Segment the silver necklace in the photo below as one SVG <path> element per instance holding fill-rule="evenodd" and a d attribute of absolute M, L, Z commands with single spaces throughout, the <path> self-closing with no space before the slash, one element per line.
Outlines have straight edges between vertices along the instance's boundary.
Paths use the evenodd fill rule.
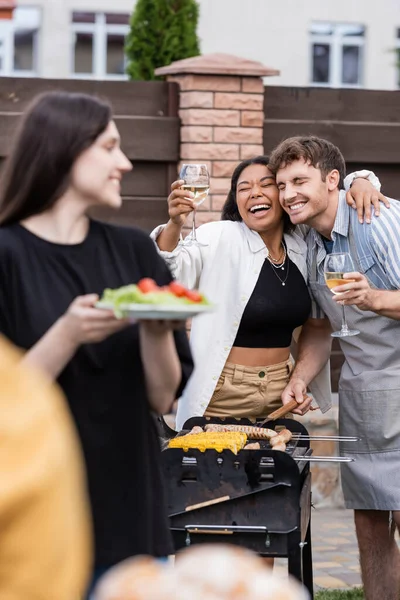
<path fill-rule="evenodd" d="M 283 286 L 285 286 L 289 274 L 290 262 L 291 261 L 288 261 L 287 270 L 285 278 L 282 280 L 278 274 L 278 272 L 276 269 L 272 269 L 272 271 L 276 276 L 282 285 Z M 270 261 L 271 266 L 276 266 Z M 284 265 L 285 263 L 283 263 L 282 270 L 284 270 Z M 285 257 L 285 261 L 286 263 L 286 255 Z"/>
<path fill-rule="evenodd" d="M 271 260 L 272 257 L 269 257 L 269 254 L 267 257 L 270 263 L 275 269 L 279 269 L 284 270 L 284 266 L 286 261 L 287 253 L 285 246 L 283 246 L 284 250 L 284 252 L 282 262 L 281 262 L 278 264 L 273 263 Z"/>
<path fill-rule="evenodd" d="M 279 258 L 277 259 L 273 258 L 267 246 L 268 256 L 268 257 L 271 262 L 272 259 L 273 263 L 277 263 L 281 260 Z M 282 246 L 284 251 L 283 260 L 281 263 L 282 265 L 285 261 L 286 255 L 286 248 L 282 240 L 281 242 L 281 246 Z"/>

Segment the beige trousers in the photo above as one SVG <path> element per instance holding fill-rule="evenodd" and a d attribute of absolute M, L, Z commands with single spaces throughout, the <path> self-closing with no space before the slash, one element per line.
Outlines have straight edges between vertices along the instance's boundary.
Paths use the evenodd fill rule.
<path fill-rule="evenodd" d="M 282 406 L 281 395 L 289 380 L 293 367 L 291 359 L 274 365 L 255 367 L 249 367 L 230 363 L 226 363 L 209 404 L 205 412 L 205 416 L 222 417 L 242 417 L 251 419 L 264 418 L 273 411 Z"/>

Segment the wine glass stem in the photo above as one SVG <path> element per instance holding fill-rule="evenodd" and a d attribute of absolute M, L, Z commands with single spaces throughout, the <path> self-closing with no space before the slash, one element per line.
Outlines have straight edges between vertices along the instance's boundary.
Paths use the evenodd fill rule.
<path fill-rule="evenodd" d="M 342 326 L 341 330 L 342 332 L 346 332 L 348 331 L 348 327 L 346 319 L 345 311 L 345 307 L 343 303 L 342 306 Z"/>
<path fill-rule="evenodd" d="M 196 233 L 195 218 L 196 210 L 193 210 L 192 230 L 192 237 L 194 241 L 197 241 Z"/>

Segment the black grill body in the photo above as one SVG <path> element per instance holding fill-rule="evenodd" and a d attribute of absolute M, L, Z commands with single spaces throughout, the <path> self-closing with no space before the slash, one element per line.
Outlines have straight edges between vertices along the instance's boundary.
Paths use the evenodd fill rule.
<path fill-rule="evenodd" d="M 273 451 L 267 442 L 261 442 L 261 450 L 242 450 L 236 455 L 227 449 L 220 453 L 214 450 L 201 451 L 192 449 L 185 453 L 182 449 L 166 449 L 162 454 L 163 464 L 167 488 L 168 510 L 176 552 L 192 544 L 203 543 L 230 543 L 245 547 L 267 557 L 288 557 L 289 572 L 306 585 L 313 599 L 313 586 L 311 532 L 311 475 L 308 461 L 295 461 L 299 457 L 309 457 L 312 452 L 309 441 L 299 439 L 288 443 L 286 452 Z M 185 422 L 183 434 L 196 425 L 203 426 L 209 422 L 253 425 L 248 419 L 224 419 L 195 417 Z M 272 429 L 278 425 L 288 428 L 295 434 L 309 436 L 306 427 L 291 418 L 264 423 L 264 427 Z M 162 423 L 162 436 L 168 439 L 178 434 Z"/>

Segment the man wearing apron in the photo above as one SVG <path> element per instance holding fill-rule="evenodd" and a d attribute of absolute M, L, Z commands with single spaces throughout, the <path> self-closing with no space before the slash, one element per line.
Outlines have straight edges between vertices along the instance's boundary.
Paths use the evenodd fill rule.
<path fill-rule="evenodd" d="M 339 339 L 345 359 L 339 383 L 339 430 L 341 435 L 361 437 L 361 442 L 341 444 L 341 453 L 355 460 L 341 465 L 342 485 L 347 508 L 354 509 L 363 581 L 366 600 L 398 600 L 400 585 L 400 557 L 394 538 L 395 525 L 400 526 L 400 203 L 393 201 L 389 209 L 382 207 L 379 219 L 372 216 L 371 223 L 360 223 L 356 212 L 347 206 L 342 190 L 345 164 L 339 149 L 329 142 L 315 137 L 298 137 L 285 140 L 272 152 L 270 168 L 276 175 L 281 203 L 294 224 L 305 224 L 311 227 L 307 237 L 307 258 L 310 288 L 315 304 L 313 318 L 305 325 L 300 339 L 298 360 L 290 382 L 282 396 L 284 403 L 295 397 L 301 401 L 309 383 L 322 367 L 330 353 L 330 332 L 341 328 L 342 303 L 346 305 L 348 329 L 359 330 L 360 334 Z M 340 286 L 341 295 L 333 296 L 324 281 L 324 258 L 331 252 L 350 252 L 356 272 L 347 277 L 355 281 Z"/>

